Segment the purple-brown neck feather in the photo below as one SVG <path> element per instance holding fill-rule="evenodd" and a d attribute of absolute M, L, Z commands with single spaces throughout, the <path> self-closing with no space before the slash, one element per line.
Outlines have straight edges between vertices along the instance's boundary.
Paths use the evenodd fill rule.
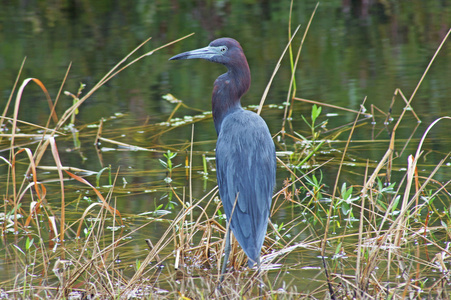
<path fill-rule="evenodd" d="M 224 65 L 228 68 L 228 72 L 218 77 L 214 84 L 212 99 L 212 108 L 215 127 L 218 135 L 220 131 L 221 125 L 223 120 L 226 115 L 235 110 L 241 108 L 240 98 L 246 93 L 250 86 L 251 79 L 249 67 L 245 56 L 241 47 L 238 42 L 232 40 L 233 42 L 230 46 L 228 55 L 230 59 Z"/>

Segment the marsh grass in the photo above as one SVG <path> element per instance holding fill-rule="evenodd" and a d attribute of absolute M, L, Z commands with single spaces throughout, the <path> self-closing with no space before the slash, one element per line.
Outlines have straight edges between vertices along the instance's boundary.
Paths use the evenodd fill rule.
<path fill-rule="evenodd" d="M 1 133 L 1 151 L 9 151 L 9 157 L 1 157 L 8 170 L 2 189 L 3 200 L 1 226 L 3 248 L 1 252 L 9 273 L 15 276 L 0 283 L 0 297 L 68 299 L 174 298 L 183 299 L 239 298 L 294 299 L 371 299 L 376 298 L 399 299 L 424 297 L 449 298 L 450 225 L 451 227 L 449 182 L 440 183 L 433 177 L 444 165 L 449 153 L 424 175 L 418 171 L 426 138 L 437 122 L 448 122 L 448 117 L 440 118 L 430 124 L 419 141 L 413 138 L 416 126 L 408 138 L 397 138 L 397 129 L 407 113 L 421 121 L 410 105 L 430 66 L 425 71 L 412 95 L 407 99 L 400 89 L 394 91 L 393 102 L 402 101 L 405 107 L 398 116 L 371 105 L 371 112 L 364 110 L 365 99 L 359 110 L 332 106 L 319 101 L 302 99 L 296 96 L 294 72 L 301 52 L 304 34 L 296 58 L 292 57 L 292 43 L 288 44 L 293 73 L 280 132 L 274 135 L 278 151 L 278 173 L 284 173 L 286 178 L 274 195 L 270 223 L 262 251 L 263 268 L 258 272 L 246 268 L 246 256 L 234 240 L 227 274 L 221 291 L 216 290 L 224 245 L 225 222 L 216 187 L 210 188 L 199 198 L 194 197 L 193 180 L 207 180 L 214 170 L 208 170 L 205 158 L 196 166 L 194 156 L 205 157 L 213 154 L 196 151 L 193 139 L 196 123 L 210 116 L 205 114 L 181 120 L 176 118 L 177 112 L 184 104 L 171 95 L 166 96 L 176 105 L 165 123 L 143 125 L 152 131 L 152 138 L 165 135 L 172 130 L 191 125 L 191 142 L 187 145 L 172 145 L 170 152 L 143 145 L 135 145 L 109 137 L 100 120 L 96 132 L 74 134 L 76 111 L 93 93 L 114 76 L 140 59 L 156 52 L 169 44 L 141 56 L 129 63 L 125 63 L 142 45 L 128 55 L 82 97 L 80 92 L 71 94 L 76 101 L 59 119 L 54 111 L 67 77 L 53 103 L 43 83 L 35 78 L 26 79 L 19 85 L 20 72 L 1 120 L 0 125 L 11 129 L 11 134 Z M 176 153 L 185 154 L 184 167 L 161 170 L 171 177 L 187 177 L 187 184 L 181 188 L 176 179 L 166 182 L 165 190 L 177 206 L 168 211 L 156 204 L 155 210 L 131 215 L 118 210 L 118 195 L 129 191 L 144 192 L 145 188 L 119 182 L 119 170 L 104 166 L 100 143 L 131 151 L 147 151 L 162 154 Z M 360 156 L 363 172 L 360 184 L 352 184 L 343 179 L 344 169 L 352 160 L 348 151 L 357 143 L 353 141 L 353 132 L 383 119 L 384 129 L 391 133 L 386 154 L 376 162 Z M 98 155 L 103 167 L 100 173 L 64 165 L 58 142 L 73 136 L 75 148 L 79 137 L 90 138 L 98 149 Z M 311 132 L 302 134 L 289 124 L 297 103 L 309 103 L 355 114 L 355 122 L 326 129 L 327 122 L 316 108 L 309 120 Z M 17 118 L 24 89 L 32 82 L 38 85 L 49 102 L 50 112 L 46 125 L 25 123 Z M 164 228 L 161 234 L 142 239 L 137 243 L 148 246 L 146 251 L 129 248 L 142 229 L 157 223 Z M 391 182 L 395 163 L 405 168 L 404 175 L 399 183 Z M 335 183 L 329 187 L 324 181 L 323 168 L 334 169 Z M 405 162 L 399 162 L 399 158 L 413 142 L 418 150 Z M 71 185 L 75 183 L 90 195 L 90 201 L 76 193 Z M 102 173 L 107 174 L 108 186 L 102 186 L 100 182 Z M 99 173 L 95 186 L 87 177 Z M 68 206 L 80 208 L 76 214 L 67 211 Z M 50 180 L 42 180 L 44 171 L 51 173 Z M 322 126 L 314 126 L 316 118 L 323 120 Z M 395 145 L 402 143 L 402 151 L 395 152 Z M 376 142 L 377 133 L 365 143 Z M 289 215 L 285 223 L 277 221 L 283 216 Z M 43 165 L 50 157 L 54 166 Z M 435 53 L 437 54 L 448 37 L 449 33 Z M 201 170 L 203 175 L 193 174 L 193 170 Z M 333 146 L 334 141 L 341 143 L 339 149 Z M 48 193 L 52 189 L 59 189 L 59 193 Z M 13 117 L 6 117 L 11 109 Z"/>

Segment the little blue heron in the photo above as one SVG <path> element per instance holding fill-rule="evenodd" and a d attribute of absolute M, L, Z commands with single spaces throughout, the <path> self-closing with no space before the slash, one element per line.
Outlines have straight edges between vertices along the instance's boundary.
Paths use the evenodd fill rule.
<path fill-rule="evenodd" d="M 203 59 L 225 65 L 228 71 L 217 78 L 214 84 L 212 99 L 212 110 L 214 123 L 217 134 L 216 155 L 217 180 L 221 199 L 229 225 L 229 229 L 226 233 L 225 255 L 221 273 L 221 281 L 225 272 L 231 248 L 230 243 L 230 228 L 247 256 L 249 267 L 253 267 L 255 263 L 260 267 L 260 254 L 266 233 L 269 217 L 272 196 L 275 183 L 276 167 L 276 160 L 275 147 L 268 128 L 264 120 L 258 114 L 243 109 L 240 102 L 241 98 L 248 90 L 251 82 L 250 70 L 242 48 L 236 40 L 229 38 L 221 38 L 213 41 L 206 47 L 182 53 L 170 58 L 170 60 L 193 59 Z"/>

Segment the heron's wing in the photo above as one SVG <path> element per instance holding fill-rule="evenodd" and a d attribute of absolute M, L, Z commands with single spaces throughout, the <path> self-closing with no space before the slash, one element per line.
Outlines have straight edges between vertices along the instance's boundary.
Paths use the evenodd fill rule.
<path fill-rule="evenodd" d="M 249 258 L 256 262 L 259 256 L 266 232 L 275 180 L 276 162 L 274 144 L 266 124 L 262 118 L 254 113 L 242 110 L 228 115 L 222 123 L 216 149 L 217 176 L 220 194 L 228 222 L 232 214 L 231 225 L 232 231 Z M 238 194 L 238 200 L 233 215 L 232 210 Z"/>

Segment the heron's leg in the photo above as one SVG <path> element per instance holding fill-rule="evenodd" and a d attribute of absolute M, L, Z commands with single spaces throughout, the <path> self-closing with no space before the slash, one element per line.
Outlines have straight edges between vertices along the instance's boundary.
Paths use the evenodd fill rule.
<path fill-rule="evenodd" d="M 257 259 L 257 280 L 259 287 L 259 296 L 261 297 L 263 296 L 262 281 L 260 275 L 261 275 L 260 271 L 261 263 L 260 255 Z"/>
<path fill-rule="evenodd" d="M 230 231 L 231 230 L 230 226 L 227 226 L 228 228 L 226 232 L 225 241 L 224 258 L 222 266 L 221 271 L 220 283 L 222 283 L 226 272 L 226 268 L 231 250 Z"/>

